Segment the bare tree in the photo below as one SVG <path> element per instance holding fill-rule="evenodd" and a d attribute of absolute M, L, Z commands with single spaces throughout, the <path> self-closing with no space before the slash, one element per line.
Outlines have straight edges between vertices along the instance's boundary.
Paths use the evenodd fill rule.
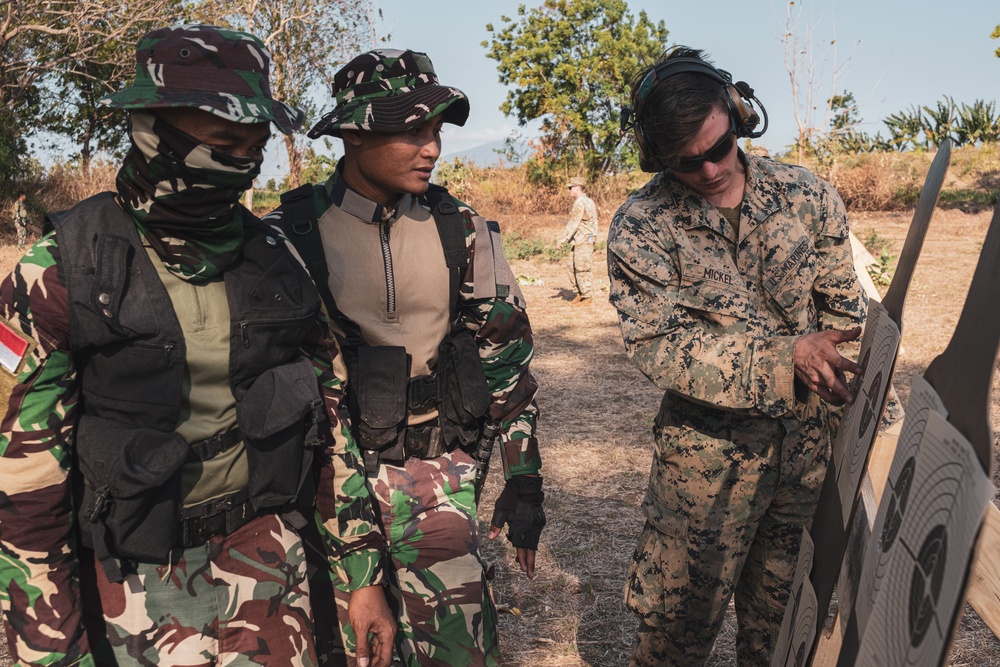
<path fill-rule="evenodd" d="M 784 60 L 791 84 L 794 116 L 797 128 L 796 146 L 797 150 L 797 160 L 801 163 L 809 147 L 825 134 L 825 128 L 829 127 L 839 85 L 838 81 L 846 70 L 850 57 L 838 64 L 837 57 L 837 42 L 835 35 L 824 50 L 819 65 L 816 60 L 816 50 L 813 43 L 813 23 L 802 28 L 802 7 L 791 1 L 787 3 L 785 29 L 781 39 L 784 46 Z M 828 59 L 832 62 L 829 93 L 825 94 L 818 92 Z M 817 120 L 818 100 L 825 100 L 822 116 Z"/>
<path fill-rule="evenodd" d="M 128 0 L 126 12 L 120 0 L 0 0 L 0 124 L 3 128 L 0 144 L 1 181 L 7 181 L 19 172 L 19 162 L 26 150 L 24 138 L 39 129 L 50 129 L 70 137 L 81 146 L 81 153 L 87 161 L 92 151 L 92 141 L 97 144 L 111 136 L 105 129 L 115 122 L 108 114 L 95 111 L 97 99 L 120 86 L 120 82 L 131 73 L 132 63 L 131 53 L 137 38 L 180 7 L 180 0 Z"/>
<path fill-rule="evenodd" d="M 125 12 L 120 1 L 102 0 L 0 0 L 0 105 L 11 108 L 27 104 L 45 106 L 39 88 L 44 85 L 46 77 L 71 72 L 91 81 L 99 76 L 89 72 L 86 65 L 96 63 L 131 68 L 131 62 L 122 63 L 121 52 L 110 50 L 107 46 L 123 42 L 134 48 L 136 37 L 156 25 L 162 25 L 163 17 L 179 6 L 178 0 L 130 0 Z"/>
<path fill-rule="evenodd" d="M 224 24 L 253 33 L 263 40 L 272 55 L 272 94 L 278 99 L 302 109 L 306 115 L 306 128 L 315 120 L 319 111 L 330 103 L 332 78 L 338 67 L 360 52 L 374 47 L 377 42 L 381 11 L 374 8 L 370 0 L 236 0 L 232 2 L 206 0 L 197 5 L 196 12 L 206 20 Z M 288 186 L 294 188 L 300 184 L 306 147 L 301 134 L 284 135 L 283 139 L 289 162 Z"/>

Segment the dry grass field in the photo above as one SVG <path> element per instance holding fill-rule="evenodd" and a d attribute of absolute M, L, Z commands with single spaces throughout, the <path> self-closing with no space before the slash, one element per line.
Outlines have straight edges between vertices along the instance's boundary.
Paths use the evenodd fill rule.
<path fill-rule="evenodd" d="M 592 307 L 573 307 L 566 265 L 539 260 L 512 262 L 515 273 L 530 279 L 522 288 L 528 300 L 538 354 L 533 366 L 541 387 L 539 432 L 545 462 L 547 526 L 540 551 L 537 577 L 530 581 L 516 570 L 509 545 L 502 539 L 485 546 L 486 557 L 496 562 L 494 592 L 500 611 L 502 649 L 508 664 L 541 667 L 601 667 L 627 664 L 637 622 L 623 609 L 622 596 L 626 569 L 643 522 L 639 506 L 645 488 L 651 453 L 651 426 L 661 395 L 629 362 L 624 353 L 613 308 L 608 304 L 603 255 L 594 257 L 598 290 Z M 912 372 L 920 372 L 945 348 L 958 318 L 991 214 L 968 214 L 955 210 L 936 211 L 907 299 L 901 355 L 896 372 L 896 385 L 905 401 Z M 968 608 L 951 655 L 951 665 L 1000 666 L 1000 642 Z M 908 212 L 858 215 L 852 221 L 860 239 L 873 229 L 894 245 L 893 255 L 900 251 L 911 216 Z M 717 644 L 711 665 L 734 665 L 734 625 L 728 622 Z M 531 228 L 552 239 L 564 221 L 559 216 L 509 221 L 520 229 Z M 484 494 L 480 518 L 485 526 L 502 481 L 494 469 Z M 0 248 L 0 268 L 8 269 L 17 258 L 13 248 Z M 994 389 L 992 419 L 994 430 L 1000 429 L 1000 390 Z M 0 666 L 10 665 L 4 649 L 0 646 Z M 603 227 L 611 213 L 602 209 Z"/>

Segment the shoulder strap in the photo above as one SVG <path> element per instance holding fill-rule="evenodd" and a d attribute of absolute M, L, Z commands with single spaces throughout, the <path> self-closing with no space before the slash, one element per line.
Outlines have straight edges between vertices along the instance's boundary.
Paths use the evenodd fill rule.
<path fill-rule="evenodd" d="M 431 184 L 426 194 L 442 245 L 450 277 L 450 299 L 452 319 L 456 318 L 460 287 L 468 266 L 468 253 L 465 237 L 465 221 L 458 208 L 455 200 L 444 187 Z"/>
<path fill-rule="evenodd" d="M 306 184 L 280 195 L 282 214 L 279 219 L 279 225 L 302 259 L 306 268 L 313 280 L 330 317 L 334 319 L 344 333 L 346 346 L 355 349 L 365 344 L 360 329 L 339 310 L 329 287 L 329 271 L 318 226 L 318 218 L 330 205 L 323 185 Z"/>

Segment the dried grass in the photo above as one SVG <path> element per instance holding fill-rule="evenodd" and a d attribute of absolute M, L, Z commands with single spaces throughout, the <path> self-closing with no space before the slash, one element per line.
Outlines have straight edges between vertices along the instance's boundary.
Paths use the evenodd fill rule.
<path fill-rule="evenodd" d="M 898 193 L 912 190 L 916 185 L 916 179 L 909 175 L 901 176 L 894 173 L 889 167 L 889 156 L 877 156 L 876 158 L 853 167 L 837 169 L 830 176 L 830 180 L 850 210 L 857 211 L 884 211 L 900 208 Z"/>
<path fill-rule="evenodd" d="M 613 308 L 608 304 L 603 255 L 594 260 L 596 293 L 593 306 L 571 306 L 570 276 L 566 264 L 541 261 L 512 262 L 514 273 L 534 278 L 537 283 L 522 286 L 529 303 L 537 350 L 533 368 L 541 385 L 539 433 L 544 455 L 548 522 L 538 556 L 538 575 L 531 581 L 518 572 L 510 545 L 503 538 L 483 545 L 486 559 L 495 563 L 494 596 L 500 610 L 500 634 L 506 664 L 542 667 L 601 667 L 627 664 L 638 622 L 621 604 L 626 572 L 643 520 L 640 508 L 651 458 L 651 424 L 662 395 L 625 357 Z M 936 212 L 907 298 L 902 349 L 895 381 L 905 399 L 912 372 L 920 372 L 947 344 L 962 306 L 990 216 L 986 213 L 967 215 L 955 210 Z M 951 655 L 951 665 L 1000 666 L 1000 643 L 972 611 L 966 609 Z M 912 214 L 855 215 L 854 231 L 861 236 L 869 229 L 876 229 L 900 250 Z M 735 623 L 731 608 L 708 665 L 715 667 L 734 664 Z M 553 235 L 562 227 L 569 205 L 565 201 L 560 213 L 526 216 L 538 234 Z M 496 471 L 489 478 L 478 519 L 484 534 L 501 481 Z M 992 420 L 995 431 L 1000 431 L 1000 387 L 994 387 Z M 8 248 L 0 249 L 0 260 L 8 268 L 17 257 Z M 611 213 L 602 211 L 602 240 Z M 6 650 L 0 645 L 0 666 L 7 667 Z"/>

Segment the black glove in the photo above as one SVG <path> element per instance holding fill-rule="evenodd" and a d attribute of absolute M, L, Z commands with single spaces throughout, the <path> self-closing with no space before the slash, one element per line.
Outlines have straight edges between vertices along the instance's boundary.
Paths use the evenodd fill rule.
<path fill-rule="evenodd" d="M 546 519 L 542 506 L 544 495 L 542 489 L 542 477 L 526 476 L 522 475 L 513 477 L 507 481 L 504 488 L 496 502 L 491 524 L 496 527 L 500 528 L 509 523 L 508 538 L 515 547 L 537 550 L 540 534 L 546 523 Z"/>

